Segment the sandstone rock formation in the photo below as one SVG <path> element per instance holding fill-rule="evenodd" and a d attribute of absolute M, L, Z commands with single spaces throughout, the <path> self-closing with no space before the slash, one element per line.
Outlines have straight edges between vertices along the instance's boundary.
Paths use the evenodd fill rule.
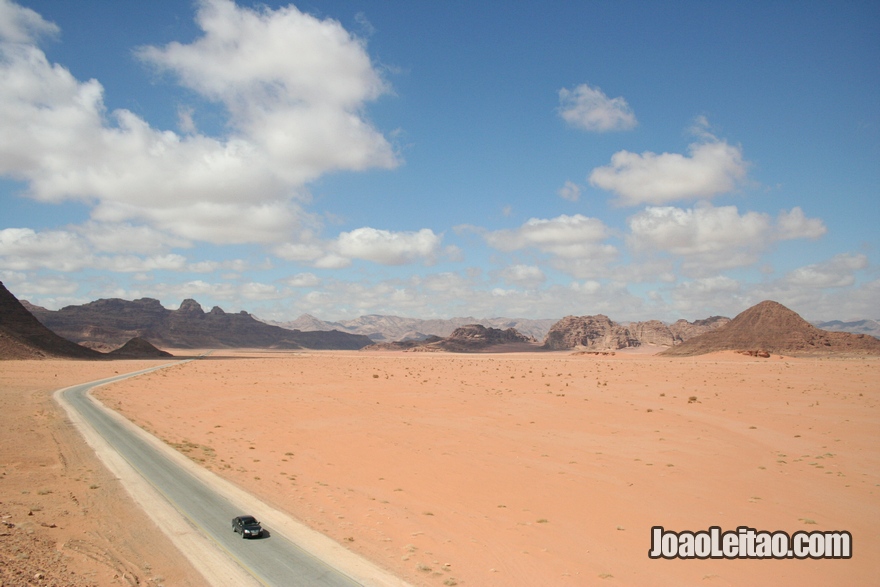
<path fill-rule="evenodd" d="M 640 341 L 633 336 L 627 328 L 610 320 L 607 316 L 601 314 L 593 316 L 568 316 L 562 319 L 552 326 L 544 341 L 544 347 L 551 350 L 577 349 L 588 350 L 613 350 L 640 346 Z"/>
<path fill-rule="evenodd" d="M 593 316 L 567 316 L 552 326 L 543 344 L 548 349 L 559 350 L 576 348 L 590 350 L 614 350 L 649 345 L 670 347 L 681 343 L 695 336 L 715 329 L 729 321 L 728 318 L 716 316 L 708 319 L 691 322 L 680 320 L 671 325 L 655 320 L 618 324 L 602 314 Z"/>

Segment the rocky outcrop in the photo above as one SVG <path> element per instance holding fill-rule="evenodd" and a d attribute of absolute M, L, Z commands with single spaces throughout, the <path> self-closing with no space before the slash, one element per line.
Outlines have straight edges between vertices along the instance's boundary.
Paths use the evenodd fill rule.
<path fill-rule="evenodd" d="M 584 350 L 613 350 L 640 346 L 640 341 L 632 336 L 628 328 L 614 322 L 604 315 L 600 314 L 593 316 L 568 316 L 562 319 L 552 326 L 544 341 L 544 347 L 551 350 L 579 349 Z"/>
<path fill-rule="evenodd" d="M 667 350 L 660 354 L 671 356 L 689 356 L 724 350 L 745 351 L 758 350 L 769 353 L 796 355 L 825 355 L 829 354 L 874 355 L 880 354 L 880 340 L 868 335 L 826 331 L 818 329 L 803 319 L 795 312 L 777 302 L 767 300 L 744 311 L 728 323 Z"/>
<path fill-rule="evenodd" d="M 155 299 L 144 298 L 138 300 L 104 299 L 78 306 L 68 306 L 55 312 L 33 306 L 35 315 L 45 326 L 64 337 L 77 342 L 96 343 L 117 347 L 134 338 L 141 338 L 158 347 L 171 348 L 225 348 L 336 349 L 355 350 L 371 344 L 371 340 L 365 336 L 333 331 L 302 332 L 269 325 L 255 319 L 248 312 L 228 313 L 217 307 L 206 313 L 197 301 L 190 299 L 184 300 L 177 310 L 167 310 Z"/>
<path fill-rule="evenodd" d="M 691 322 L 680 320 L 671 325 L 655 320 L 618 324 L 602 314 L 593 316 L 567 316 L 552 326 L 544 342 L 545 347 L 552 350 L 579 349 L 606 351 L 650 345 L 664 347 L 675 346 L 695 336 L 712 330 L 728 322 L 729 318 L 717 317 Z"/>
<path fill-rule="evenodd" d="M 659 346 L 672 346 L 679 343 L 683 340 L 673 333 L 669 326 L 658 320 L 652 320 L 648 321 L 630 323 L 627 327 L 631 337 L 639 341 L 640 344 L 645 344 Z"/>
<path fill-rule="evenodd" d="M 484 326 L 480 324 L 470 324 L 455 329 L 450 336 L 436 344 L 445 350 L 456 352 L 470 352 L 482 350 L 492 346 L 522 343 L 533 343 L 538 342 L 532 337 L 524 335 L 513 328 L 503 330 Z"/>

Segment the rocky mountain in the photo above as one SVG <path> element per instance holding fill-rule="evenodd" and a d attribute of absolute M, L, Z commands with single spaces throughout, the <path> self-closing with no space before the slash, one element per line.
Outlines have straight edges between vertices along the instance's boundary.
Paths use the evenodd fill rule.
<path fill-rule="evenodd" d="M 617 323 L 602 314 L 591 316 L 567 316 L 553 325 L 544 340 L 544 347 L 553 350 L 575 349 L 605 351 L 649 345 L 660 346 L 674 346 L 702 333 L 710 331 L 726 323 L 730 319 L 716 316 L 708 319 L 691 322 L 680 320 L 671 325 L 655 320 L 625 324 Z"/>
<path fill-rule="evenodd" d="M 183 300 L 178 310 L 167 310 L 155 299 L 143 298 L 138 300 L 102 299 L 82 305 L 69 306 L 53 312 L 37 306 L 30 306 L 35 317 L 44 325 L 61 336 L 74 341 L 119 346 L 133 338 L 141 338 L 156 346 L 167 348 L 211 348 L 358 349 L 370 344 L 371 340 L 364 336 L 336 331 L 318 331 L 302 332 L 265 324 L 245 312 L 230 314 L 216 306 L 206 313 L 194 299 Z"/>
<path fill-rule="evenodd" d="M 29 359 L 50 358 L 97 359 L 106 358 L 102 353 L 83 347 L 63 338 L 42 325 L 0 281 L 0 359 Z"/>
<path fill-rule="evenodd" d="M 661 354 L 669 356 L 689 356 L 724 350 L 758 350 L 773 353 L 794 355 L 833 354 L 880 354 L 880 340 L 868 335 L 826 331 L 817 328 L 806 321 L 795 312 L 776 302 L 767 300 L 744 311 L 728 323 L 710 332 L 705 333 L 668 349 Z"/>
<path fill-rule="evenodd" d="M 305 313 L 295 320 L 288 322 L 264 321 L 268 324 L 305 331 L 334 329 L 355 334 L 362 334 L 377 342 L 385 342 L 409 340 L 423 340 L 431 336 L 446 337 L 450 336 L 456 328 L 473 324 L 499 329 L 515 328 L 520 333 L 541 340 L 555 321 L 554 319 L 522 319 L 500 318 L 478 319 L 471 317 L 459 317 L 448 319 L 420 319 L 381 315 L 368 315 L 349 320 L 334 322 L 326 322 Z"/>

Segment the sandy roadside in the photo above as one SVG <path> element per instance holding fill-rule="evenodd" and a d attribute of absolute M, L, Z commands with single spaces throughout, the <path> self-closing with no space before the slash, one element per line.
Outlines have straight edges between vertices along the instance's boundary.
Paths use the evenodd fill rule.
<path fill-rule="evenodd" d="M 0 362 L 0 412 L 4 415 L 0 430 L 0 535 L 0 582 L 4 585 L 35 585 L 65 587 L 117 585 L 156 585 L 203 587 L 209 585 L 158 528 L 135 504 L 113 474 L 106 469 L 52 398 L 52 393 L 59 388 L 157 365 L 155 361 L 88 362 L 59 360 Z"/>
<path fill-rule="evenodd" d="M 611 580 L 620 585 L 873 584 L 880 575 L 880 564 L 869 554 L 878 550 L 880 461 L 877 407 L 880 360 L 755 359 L 729 353 L 692 359 L 668 359 L 636 354 L 574 357 L 558 353 L 534 355 L 462 355 L 410 353 L 238 353 L 189 364 L 169 378 L 158 373 L 103 389 L 98 395 L 107 403 L 204 466 L 351 549 L 418 585 L 591 585 Z M 854 537 L 854 558 L 834 561 L 650 561 L 647 556 L 652 525 L 681 530 L 745 525 L 762 530 L 849 530 Z"/>

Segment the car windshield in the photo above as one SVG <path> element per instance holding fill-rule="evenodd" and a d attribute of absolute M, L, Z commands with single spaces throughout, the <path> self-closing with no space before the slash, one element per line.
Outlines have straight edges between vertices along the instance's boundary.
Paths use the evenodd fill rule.
<path fill-rule="evenodd" d="M 258 524 L 257 520 L 254 517 L 250 516 L 245 516 L 240 518 L 241 523 L 244 525 L 253 525 Z"/>

